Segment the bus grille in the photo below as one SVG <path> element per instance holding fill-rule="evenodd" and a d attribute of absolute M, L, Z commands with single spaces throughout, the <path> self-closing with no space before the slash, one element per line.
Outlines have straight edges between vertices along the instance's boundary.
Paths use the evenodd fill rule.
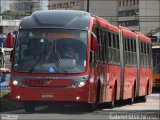
<path fill-rule="evenodd" d="M 50 80 L 36 79 L 25 79 L 24 78 L 23 83 L 25 86 L 36 87 L 64 87 L 71 86 L 73 84 L 73 80 L 56 80 L 58 79 L 54 80 Z"/>

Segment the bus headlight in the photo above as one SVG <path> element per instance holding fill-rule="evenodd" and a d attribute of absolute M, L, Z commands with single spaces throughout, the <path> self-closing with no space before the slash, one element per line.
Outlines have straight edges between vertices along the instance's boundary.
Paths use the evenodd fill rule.
<path fill-rule="evenodd" d="M 80 81 L 82 82 L 75 82 L 73 85 L 73 87 L 77 88 L 75 87 L 81 87 L 85 86 L 86 82 L 84 81 Z"/>
<path fill-rule="evenodd" d="M 83 81 L 81 81 L 78 86 L 79 87 L 83 87 L 85 84 L 85 82 Z"/>
<path fill-rule="evenodd" d="M 22 98 L 18 95 L 15 97 L 18 99 Z"/>
<path fill-rule="evenodd" d="M 18 81 L 17 80 L 13 80 L 12 84 L 13 82 L 13 85 L 18 85 Z"/>

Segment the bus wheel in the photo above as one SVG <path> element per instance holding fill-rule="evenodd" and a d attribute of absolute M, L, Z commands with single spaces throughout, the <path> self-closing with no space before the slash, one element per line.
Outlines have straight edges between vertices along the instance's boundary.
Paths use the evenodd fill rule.
<path fill-rule="evenodd" d="M 86 108 L 87 106 L 87 111 L 90 112 L 94 112 L 96 108 L 96 104 L 94 103 L 91 103 L 87 104 Z"/>
<path fill-rule="evenodd" d="M 140 102 L 146 102 L 147 100 L 147 96 L 149 93 L 148 89 L 149 91 L 149 83 L 148 81 L 146 91 L 145 95 L 140 97 Z"/>
<path fill-rule="evenodd" d="M 25 112 L 30 113 L 34 112 L 35 108 L 35 104 L 32 102 L 25 101 L 24 104 Z"/>
<path fill-rule="evenodd" d="M 59 109 L 60 107 L 59 108 L 57 104 L 49 104 L 48 107 L 49 110 L 53 111 Z"/>
<path fill-rule="evenodd" d="M 134 103 L 135 101 L 135 90 L 133 90 L 132 95 L 133 96 L 129 99 L 129 103 L 130 105 Z"/>
<path fill-rule="evenodd" d="M 129 104 L 132 105 L 135 101 L 135 97 L 133 95 L 132 98 L 129 99 Z"/>
<path fill-rule="evenodd" d="M 117 91 L 115 86 L 114 92 L 113 101 L 112 99 L 111 106 L 109 107 L 114 108 L 115 107 L 117 103 L 116 100 L 116 91 Z"/>
<path fill-rule="evenodd" d="M 146 95 L 141 97 L 140 98 L 140 102 L 146 102 L 147 100 L 147 96 Z"/>

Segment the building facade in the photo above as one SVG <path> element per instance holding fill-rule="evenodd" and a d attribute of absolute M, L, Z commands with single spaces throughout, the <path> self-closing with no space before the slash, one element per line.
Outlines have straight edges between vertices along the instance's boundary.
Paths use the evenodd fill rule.
<path fill-rule="evenodd" d="M 158 27 L 160 27 L 160 0 L 140 0 L 139 3 L 139 16 L 141 32 L 142 30 L 145 33 L 151 32 L 152 31 Z"/>
<path fill-rule="evenodd" d="M 13 1 L 7 0 L 0 0 L 0 13 L 4 13 L 3 12 L 10 9 L 10 4 L 14 2 Z M 4 8 L 4 6 L 5 6 L 5 7 Z"/>
<path fill-rule="evenodd" d="M 102 17 L 106 19 L 116 25 L 117 23 L 117 4 L 116 0 L 89 0 L 89 12 Z M 48 9 L 50 10 L 57 9 L 74 10 L 78 10 L 87 11 L 87 0 L 48 0 Z"/>
<path fill-rule="evenodd" d="M 31 15 L 34 11 L 41 10 L 45 10 L 49 8 L 47 8 L 48 4 L 48 0 L 0 0 L 0 34 L 6 34 L 10 31 L 12 31 L 18 27 L 18 24 L 21 19 L 22 18 L 26 16 Z"/>
<path fill-rule="evenodd" d="M 117 5 L 118 3 L 118 24 L 124 26 L 128 27 L 132 29 L 138 30 L 140 29 L 139 26 L 139 0 L 118 0 L 117 3 L 118 1 Z"/>
<path fill-rule="evenodd" d="M 48 9 L 50 10 L 57 9 L 72 10 L 83 10 L 83 6 L 84 2 L 79 0 L 48 0 Z"/>
<path fill-rule="evenodd" d="M 147 33 L 154 29 L 158 26 L 160 26 L 160 0 L 117 0 L 118 12 L 118 24 L 125 26 L 133 30 L 143 31 L 141 32 L 146 33 Z"/>
<path fill-rule="evenodd" d="M 41 9 L 40 6 L 41 8 L 40 4 L 40 0 L 15 0 L 13 1 L 15 2 L 10 5 L 11 9 L 11 11 L 16 11 L 17 13 L 17 11 L 21 12 L 25 14 L 31 14 L 33 12 Z"/>

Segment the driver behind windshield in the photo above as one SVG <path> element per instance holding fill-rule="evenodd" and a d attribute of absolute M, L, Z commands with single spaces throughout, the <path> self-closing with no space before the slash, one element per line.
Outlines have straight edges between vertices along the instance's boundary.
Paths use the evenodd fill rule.
<path fill-rule="evenodd" d="M 77 52 L 76 54 L 76 50 L 71 46 L 66 46 L 66 50 L 65 55 L 66 58 L 74 59 L 78 60 L 79 56 Z"/>

